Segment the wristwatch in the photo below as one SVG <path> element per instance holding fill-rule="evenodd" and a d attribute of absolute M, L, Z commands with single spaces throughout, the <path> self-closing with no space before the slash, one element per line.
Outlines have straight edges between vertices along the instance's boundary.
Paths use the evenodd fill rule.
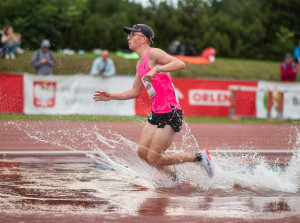
<path fill-rule="evenodd" d="M 159 74 L 161 71 L 161 65 L 157 65 L 156 67 L 158 71 Z"/>

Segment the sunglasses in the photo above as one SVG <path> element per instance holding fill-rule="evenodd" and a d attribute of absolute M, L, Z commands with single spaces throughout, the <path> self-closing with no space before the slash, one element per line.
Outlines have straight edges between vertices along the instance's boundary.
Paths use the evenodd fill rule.
<path fill-rule="evenodd" d="M 134 34 L 130 33 L 132 34 L 128 34 L 128 38 L 131 39 L 135 36 L 146 37 L 143 35 L 138 34 Z"/>

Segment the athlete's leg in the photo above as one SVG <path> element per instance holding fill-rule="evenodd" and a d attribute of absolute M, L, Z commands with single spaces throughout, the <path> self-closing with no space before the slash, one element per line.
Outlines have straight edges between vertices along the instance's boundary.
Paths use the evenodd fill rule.
<path fill-rule="evenodd" d="M 157 125 L 153 125 L 148 122 L 147 122 L 144 127 L 142 131 L 139 143 L 138 154 L 139 157 L 147 162 L 148 162 L 147 159 L 148 151 L 150 147 L 151 143 L 152 140 L 156 129 L 157 129 Z"/>
<path fill-rule="evenodd" d="M 173 175 L 177 171 L 169 169 L 168 165 L 173 165 L 182 163 L 187 162 L 197 162 L 201 164 L 205 169 L 209 177 L 212 178 L 214 175 L 214 168 L 210 158 L 207 150 L 203 150 L 197 155 L 193 153 L 165 153 L 165 152 L 171 144 L 174 138 L 175 134 L 173 128 L 169 125 L 167 125 L 163 128 L 159 128 L 158 129 L 156 125 L 152 125 L 147 122 L 142 132 L 138 154 L 140 157 L 150 164 L 164 171 L 168 174 Z M 203 158 L 205 162 L 202 161 L 202 157 Z"/>
<path fill-rule="evenodd" d="M 164 166 L 177 164 L 187 162 L 194 162 L 195 160 L 195 154 L 191 153 L 165 153 L 165 152 L 171 144 L 173 140 L 175 135 L 174 131 L 170 125 L 165 125 L 165 127 L 163 128 L 157 128 L 157 126 L 155 126 L 156 128 L 151 141 L 150 148 L 150 149 L 147 155 L 147 162 L 152 165 L 157 166 Z"/>
<path fill-rule="evenodd" d="M 155 132 L 158 128 L 157 129 L 157 125 L 153 125 L 148 122 L 147 122 L 144 127 L 141 135 L 139 144 L 138 153 L 139 157 L 149 163 L 147 158 L 151 143 Z M 165 166 L 155 166 L 158 168 L 168 174 L 173 175 L 174 175 L 176 171 L 174 170 L 176 169 Z"/>

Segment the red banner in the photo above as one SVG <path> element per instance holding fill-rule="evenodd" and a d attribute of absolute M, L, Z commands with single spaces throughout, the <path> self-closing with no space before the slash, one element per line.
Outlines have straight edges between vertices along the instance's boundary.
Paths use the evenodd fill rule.
<path fill-rule="evenodd" d="M 23 75 L 14 74 L 0 73 L 0 113 L 23 113 L 24 109 L 24 104 L 23 85 Z"/>
<path fill-rule="evenodd" d="M 217 116 L 228 117 L 231 97 L 230 87 L 257 87 L 257 81 L 220 80 L 194 79 L 173 78 L 173 81 L 177 95 L 185 116 Z M 256 91 L 238 90 L 236 93 L 236 97 L 235 114 L 238 115 L 256 117 L 255 100 Z M 151 104 L 147 93 L 143 88 L 141 95 L 136 101 L 135 107 L 137 115 L 149 115 L 151 108 Z"/>
<path fill-rule="evenodd" d="M 232 104 L 232 100 L 234 97 L 234 105 L 235 115 L 256 117 L 256 108 L 255 106 L 257 81 L 223 80 L 192 79 L 174 78 L 173 81 L 176 93 L 183 110 L 185 116 L 213 116 L 228 117 L 229 113 L 229 109 Z M 0 73 L 0 113 L 24 113 L 24 96 L 23 75 L 14 74 Z M 135 100 L 135 115 L 148 115 L 151 110 L 151 104 L 147 92 L 143 89 L 139 98 Z M 41 88 L 56 87 L 51 85 L 47 85 L 36 82 L 35 84 Z M 42 105 L 38 98 L 34 98 L 34 104 L 38 107 Z M 46 106 L 52 105 L 56 102 L 51 99 Z M 231 89 L 236 89 L 234 96 L 233 95 Z"/>

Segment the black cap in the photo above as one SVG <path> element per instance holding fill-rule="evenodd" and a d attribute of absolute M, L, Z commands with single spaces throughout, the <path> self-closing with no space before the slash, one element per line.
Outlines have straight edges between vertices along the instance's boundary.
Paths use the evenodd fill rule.
<path fill-rule="evenodd" d="M 153 44 L 154 44 L 152 40 L 154 37 L 154 33 L 152 29 L 148 26 L 144 24 L 137 24 L 132 27 L 125 27 L 123 28 L 126 33 L 129 34 L 130 34 L 131 31 L 138 32 L 140 32 L 144 34 L 146 38 L 148 38 L 149 41 Z"/>

